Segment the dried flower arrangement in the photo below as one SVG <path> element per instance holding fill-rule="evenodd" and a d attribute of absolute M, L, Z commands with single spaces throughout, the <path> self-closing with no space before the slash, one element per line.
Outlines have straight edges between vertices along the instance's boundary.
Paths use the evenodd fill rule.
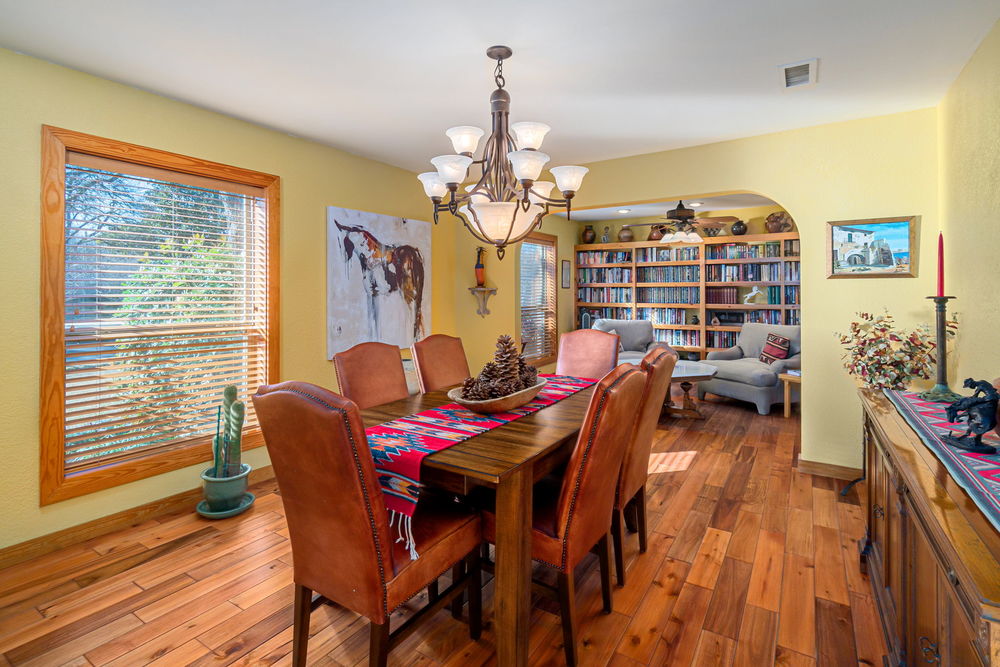
<path fill-rule="evenodd" d="M 849 333 L 837 334 L 846 351 L 843 358 L 848 373 L 857 377 L 866 385 L 874 388 L 905 389 L 912 379 L 929 379 L 932 367 L 936 363 L 935 352 L 937 347 L 926 326 L 907 332 L 897 327 L 893 317 L 887 311 L 882 314 L 858 313 L 859 320 L 851 323 Z M 948 322 L 947 334 L 953 336 L 957 327 L 956 322 Z"/>
<path fill-rule="evenodd" d="M 462 385 L 462 399 L 476 401 L 500 398 L 534 386 L 538 381 L 538 372 L 536 368 L 526 363 L 523 357 L 519 354 L 513 339 L 507 335 L 501 335 L 497 341 L 494 359 L 486 364 L 478 376 L 467 378 Z"/>

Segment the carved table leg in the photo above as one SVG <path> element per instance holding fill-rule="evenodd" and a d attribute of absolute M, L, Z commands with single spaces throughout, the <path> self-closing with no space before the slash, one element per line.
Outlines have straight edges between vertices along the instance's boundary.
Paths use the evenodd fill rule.
<path fill-rule="evenodd" d="M 501 480 L 497 487 L 496 526 L 495 608 L 498 664 L 504 667 L 527 665 L 530 606 L 531 576 L 531 519 L 533 474 L 531 464 L 518 469 L 507 478 Z"/>
<path fill-rule="evenodd" d="M 679 383 L 683 393 L 683 400 L 682 407 L 675 406 L 671 400 L 667 406 L 668 412 L 674 416 L 698 419 L 703 419 L 706 417 L 700 411 L 697 403 L 690 393 L 694 386 L 691 382 L 683 381 Z"/>

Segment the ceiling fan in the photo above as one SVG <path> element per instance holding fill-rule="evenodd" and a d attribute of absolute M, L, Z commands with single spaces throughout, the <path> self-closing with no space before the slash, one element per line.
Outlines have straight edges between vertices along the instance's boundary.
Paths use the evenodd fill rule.
<path fill-rule="evenodd" d="M 701 241 L 701 237 L 696 233 L 695 229 L 703 231 L 706 236 L 714 237 L 724 228 L 725 223 L 736 222 L 739 218 L 732 216 L 697 216 L 694 210 L 684 206 L 683 201 L 679 200 L 676 207 L 666 212 L 660 229 L 661 235 L 660 242 L 666 243 L 673 242 L 691 242 L 696 243 Z"/>

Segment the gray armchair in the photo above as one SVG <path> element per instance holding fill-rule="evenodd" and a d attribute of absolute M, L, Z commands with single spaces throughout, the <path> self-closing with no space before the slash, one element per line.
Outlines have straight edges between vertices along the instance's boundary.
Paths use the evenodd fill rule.
<path fill-rule="evenodd" d="M 618 363 L 629 363 L 638 364 L 648 352 L 655 348 L 660 347 L 673 351 L 671 347 L 665 343 L 655 341 L 653 323 L 643 320 L 633 320 L 605 319 L 601 318 L 595 321 L 592 326 L 593 329 L 608 332 L 614 331 L 619 335 L 622 348 L 619 352 Z"/>
<path fill-rule="evenodd" d="M 783 402 L 783 387 L 777 375 L 788 370 L 801 368 L 801 339 L 800 326 L 748 323 L 743 325 L 735 346 L 728 349 L 709 352 L 704 363 L 717 367 L 717 375 L 711 380 L 697 384 L 698 397 L 702 398 L 709 393 L 755 403 L 759 414 L 767 416 L 773 404 Z M 769 364 L 759 361 L 759 356 L 770 332 L 789 338 L 789 357 Z M 799 402 L 798 385 L 792 385 L 792 401 Z"/>

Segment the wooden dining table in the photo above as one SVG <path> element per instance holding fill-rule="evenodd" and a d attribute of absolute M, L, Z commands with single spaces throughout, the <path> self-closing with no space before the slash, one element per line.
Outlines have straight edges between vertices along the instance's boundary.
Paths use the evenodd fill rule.
<path fill-rule="evenodd" d="M 464 495 L 479 486 L 494 488 L 496 492 L 496 558 L 494 586 L 494 622 L 498 663 L 503 666 L 527 665 L 531 590 L 532 487 L 534 483 L 568 458 L 578 435 L 593 389 L 588 387 L 550 406 L 427 456 L 422 460 L 421 483 Z M 362 410 L 365 428 L 452 402 L 444 390 L 413 395 L 404 399 Z"/>

